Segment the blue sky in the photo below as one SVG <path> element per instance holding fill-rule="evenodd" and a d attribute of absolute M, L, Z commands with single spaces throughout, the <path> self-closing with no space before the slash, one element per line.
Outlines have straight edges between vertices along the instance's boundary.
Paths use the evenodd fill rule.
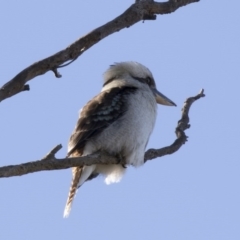
<path fill-rule="evenodd" d="M 175 154 L 150 161 L 138 169 L 129 168 L 126 175 L 119 184 L 105 185 L 102 177 L 87 183 L 80 189 L 74 202 L 72 211 L 68 220 L 62 217 L 71 179 L 71 170 L 43 172 L 1 180 L 0 217 L 1 239 L 96 239 L 143 239 L 210 240 L 240 239 L 240 201 L 239 184 L 240 180 L 239 145 L 240 123 L 239 104 L 239 85 L 240 28 L 239 1 L 224 2 L 215 0 L 202 2 L 184 7 L 174 13 L 157 17 L 156 21 L 140 22 L 103 40 L 86 52 L 76 61 L 67 67 L 59 70 L 63 77 L 57 80 L 51 71 L 30 81 L 31 91 L 22 93 L 2 102 L 0 110 L 0 121 L 1 165 L 17 164 L 42 158 L 54 146 L 61 143 L 64 147 L 56 156 L 65 157 L 68 140 L 77 120 L 79 109 L 101 90 L 103 72 L 114 62 L 134 60 L 146 65 L 153 73 L 159 90 L 179 105 L 175 108 L 159 106 L 157 122 L 148 147 L 155 148 L 163 147 L 170 144 L 175 140 L 174 129 L 180 117 L 181 108 L 185 99 L 198 93 L 201 88 L 205 89 L 206 97 L 194 103 L 190 111 L 191 128 L 186 132 L 190 140 Z M 1 42 L 0 46 L 1 86 L 27 66 L 65 48 L 80 37 L 122 13 L 133 2 L 128 0 L 114 1 L 46 1 L 18 1 L 11 0 L 0 3 L 0 26 Z"/>

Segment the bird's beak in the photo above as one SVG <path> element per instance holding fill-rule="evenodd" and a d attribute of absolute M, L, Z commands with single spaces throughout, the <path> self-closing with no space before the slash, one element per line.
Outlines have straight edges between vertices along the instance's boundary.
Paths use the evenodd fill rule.
<path fill-rule="evenodd" d="M 160 104 L 170 106 L 176 106 L 176 104 L 168 98 L 161 93 L 155 88 L 152 88 L 152 90 L 155 96 L 157 103 Z"/>

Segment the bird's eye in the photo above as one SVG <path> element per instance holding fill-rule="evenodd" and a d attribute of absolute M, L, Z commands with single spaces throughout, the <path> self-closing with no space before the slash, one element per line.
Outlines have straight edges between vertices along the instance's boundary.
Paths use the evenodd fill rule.
<path fill-rule="evenodd" d="M 146 80 L 147 84 L 150 85 L 152 81 L 153 80 L 149 77 L 147 77 Z"/>

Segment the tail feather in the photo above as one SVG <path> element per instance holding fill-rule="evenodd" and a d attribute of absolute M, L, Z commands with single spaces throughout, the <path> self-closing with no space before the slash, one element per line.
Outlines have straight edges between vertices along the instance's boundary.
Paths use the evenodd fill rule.
<path fill-rule="evenodd" d="M 64 214 L 63 217 L 66 218 L 69 216 L 71 209 L 71 208 L 73 201 L 75 195 L 79 186 L 80 179 L 82 172 L 82 168 L 76 167 L 74 167 L 73 170 L 73 177 L 69 193 L 66 205 L 64 210 Z"/>

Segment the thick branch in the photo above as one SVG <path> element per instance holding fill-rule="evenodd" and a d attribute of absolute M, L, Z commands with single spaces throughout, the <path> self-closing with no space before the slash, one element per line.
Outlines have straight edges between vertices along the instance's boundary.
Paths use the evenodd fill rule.
<path fill-rule="evenodd" d="M 25 175 L 26 174 L 40 171 L 51 170 L 55 170 L 66 169 L 75 166 L 83 167 L 81 166 L 87 165 L 89 166 L 98 163 L 106 164 L 109 163 L 118 163 L 119 161 L 117 158 L 106 153 L 102 153 L 98 152 L 100 153 L 96 153 L 86 156 L 82 157 L 70 158 L 56 159 L 54 155 L 50 154 L 41 160 L 34 161 L 32 162 L 28 162 L 23 164 L 6 166 L 0 168 L 0 177 L 8 177 Z M 59 145 L 53 149 L 58 148 L 58 150 L 62 148 L 62 147 L 63 146 Z"/>
<path fill-rule="evenodd" d="M 165 14 L 172 13 L 180 7 L 184 6 L 188 4 L 200 1 L 201 0 L 170 0 L 170 1 L 161 3 L 150 1 L 138 1 L 127 9 L 125 12 L 113 20 L 102 26 L 92 31 L 75 42 L 65 49 L 51 56 L 33 64 L 25 69 L 19 73 L 11 80 L 5 84 L 0 89 L 0 101 L 1 101 L 25 90 L 29 90 L 29 85 L 24 85 L 29 81 L 37 76 L 44 74 L 48 71 L 53 71 L 56 77 L 61 77 L 57 70 L 60 65 L 68 61 L 75 60 L 84 52 L 104 38 L 126 27 L 129 27 L 142 20 L 152 20 L 156 19 L 155 14 Z"/>
<path fill-rule="evenodd" d="M 56 159 L 55 154 L 63 147 L 60 145 L 58 145 L 45 156 L 42 160 L 16 165 L 1 167 L 0 170 L 0 178 L 5 177 L 19 176 L 35 172 L 47 170 L 55 170 L 64 169 L 72 167 L 77 166 L 81 167 L 85 165 L 102 164 L 111 164 L 124 163 L 116 157 L 108 154 L 104 152 L 98 152 L 87 156 L 74 158 L 70 158 Z M 152 159 L 176 152 L 187 140 L 187 136 L 185 135 L 184 131 L 190 127 L 189 122 L 189 118 L 188 114 L 191 106 L 193 102 L 205 96 L 202 89 L 199 94 L 194 97 L 191 97 L 186 100 L 182 109 L 182 118 L 178 122 L 176 129 L 177 138 L 172 145 L 159 149 L 149 149 L 145 154 L 145 162 Z"/>

